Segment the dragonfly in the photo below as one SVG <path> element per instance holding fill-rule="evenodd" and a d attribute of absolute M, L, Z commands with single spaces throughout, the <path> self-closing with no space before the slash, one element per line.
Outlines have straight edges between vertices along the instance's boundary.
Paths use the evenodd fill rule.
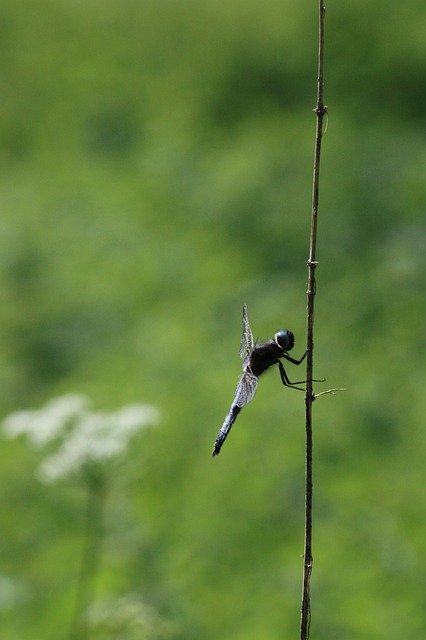
<path fill-rule="evenodd" d="M 242 408 L 253 400 L 257 389 L 259 377 L 272 366 L 277 364 L 283 385 L 294 389 L 305 390 L 296 385 L 305 383 L 305 380 L 293 382 L 290 381 L 281 360 L 284 359 L 296 365 L 300 365 L 305 359 L 309 349 L 298 360 L 290 356 L 288 352 L 293 349 L 295 342 L 294 334 L 288 329 L 277 331 L 272 339 L 261 344 L 254 343 L 253 336 L 248 317 L 247 304 L 243 305 L 243 327 L 241 344 L 239 354 L 243 361 L 242 365 L 243 373 L 239 380 L 231 407 L 215 440 L 212 456 L 217 456 L 235 421 Z"/>

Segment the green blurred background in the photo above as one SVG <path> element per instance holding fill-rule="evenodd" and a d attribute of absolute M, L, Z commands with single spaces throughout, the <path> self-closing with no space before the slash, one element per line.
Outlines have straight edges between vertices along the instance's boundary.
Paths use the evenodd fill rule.
<path fill-rule="evenodd" d="M 247 302 L 255 337 L 266 338 L 283 326 L 296 332 L 296 357 L 304 352 L 306 278 L 315 115 L 317 3 L 313 1 L 123 0 L 3 0 L 0 7 L 1 127 L 0 163 L 1 251 L 0 368 L 2 413 L 37 407 L 62 393 L 86 393 L 100 409 L 112 410 L 131 402 L 151 402 L 162 411 L 161 425 L 145 434 L 111 475 L 103 558 L 97 581 L 97 598 L 137 593 L 169 626 L 175 640 L 274 640 L 298 637 L 302 567 L 304 490 L 304 396 L 282 388 L 277 372 L 264 377 L 255 402 L 242 413 L 219 458 L 211 459 L 211 446 L 231 401 L 238 373 L 242 303 Z M 327 3 L 325 101 L 330 111 L 324 140 L 319 222 L 315 351 L 316 375 L 328 378 L 325 387 L 347 387 L 343 394 L 322 397 L 314 404 L 314 559 L 311 638 L 319 639 L 395 640 L 426 635 L 425 435 L 424 302 L 425 245 L 424 196 L 425 139 L 424 2 L 342 1 Z M 24 440 L 3 440 L 0 457 L 0 622 L 4 640 L 65 638 L 73 604 L 82 536 L 84 495 L 72 482 L 45 487 L 33 475 L 42 455 L 29 450 Z M 300 375 L 289 365 L 290 379 Z"/>

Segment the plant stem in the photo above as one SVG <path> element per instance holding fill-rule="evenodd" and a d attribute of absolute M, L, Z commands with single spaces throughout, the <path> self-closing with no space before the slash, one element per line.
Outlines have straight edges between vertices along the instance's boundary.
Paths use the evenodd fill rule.
<path fill-rule="evenodd" d="M 85 476 L 87 495 L 86 511 L 85 515 L 83 547 L 73 616 L 69 633 L 69 640 L 84 640 L 88 635 L 87 625 L 84 617 L 88 607 L 93 602 L 94 592 L 94 581 L 99 568 L 104 532 L 104 510 L 106 494 L 106 478 L 102 470 L 95 468 L 87 471 Z"/>
<path fill-rule="evenodd" d="M 319 0 L 318 72 L 317 81 L 317 103 L 314 111 L 317 116 L 313 172 L 312 205 L 308 264 L 307 309 L 307 344 L 308 352 L 306 362 L 305 424 L 306 434 L 305 475 L 305 522 L 304 563 L 300 629 L 300 640 L 307 640 L 309 636 L 311 614 L 310 585 L 313 561 L 312 550 L 312 504 L 313 494 L 312 471 L 312 405 L 314 398 L 312 381 L 313 375 L 313 356 L 314 302 L 316 290 L 316 284 L 315 273 L 317 265 L 316 258 L 317 220 L 319 197 L 319 185 L 321 148 L 323 132 L 323 120 L 327 110 L 323 102 L 323 93 L 324 83 L 323 78 L 324 56 L 324 26 L 325 8 L 323 0 Z"/>

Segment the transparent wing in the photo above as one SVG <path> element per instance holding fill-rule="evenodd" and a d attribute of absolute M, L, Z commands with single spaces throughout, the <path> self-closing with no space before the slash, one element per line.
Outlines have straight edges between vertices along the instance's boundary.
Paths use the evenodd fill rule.
<path fill-rule="evenodd" d="M 257 388 L 258 378 L 248 371 L 245 371 L 239 381 L 231 407 L 216 438 L 213 450 L 213 457 L 219 454 L 222 446 L 238 415 L 242 407 L 253 399 Z"/>
<path fill-rule="evenodd" d="M 243 310 L 243 330 L 240 351 L 240 355 L 243 359 L 243 373 L 239 380 L 231 407 L 216 438 L 212 455 L 215 456 L 219 454 L 222 446 L 242 407 L 252 400 L 256 392 L 258 382 L 258 378 L 252 374 L 249 366 L 250 357 L 254 347 L 253 341 L 253 337 L 248 318 L 247 307 L 244 303 Z"/>
<path fill-rule="evenodd" d="M 253 399 L 256 392 L 257 387 L 258 383 L 258 378 L 248 371 L 245 371 L 241 377 L 237 386 L 233 402 L 233 404 L 241 408 L 248 403 Z"/>
<path fill-rule="evenodd" d="M 239 354 L 242 359 L 243 357 L 243 367 L 248 361 L 249 355 L 250 355 L 254 345 L 253 342 L 253 337 L 248 318 L 247 306 L 245 303 L 243 306 L 243 329 L 240 349 Z"/>

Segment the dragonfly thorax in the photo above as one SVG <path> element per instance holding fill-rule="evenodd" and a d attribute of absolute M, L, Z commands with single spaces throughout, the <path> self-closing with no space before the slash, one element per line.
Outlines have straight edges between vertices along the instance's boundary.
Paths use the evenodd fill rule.
<path fill-rule="evenodd" d="M 295 340 L 294 341 L 294 336 L 292 332 L 288 330 L 279 330 L 274 337 L 274 341 L 285 351 L 289 351 L 293 348 Z"/>

